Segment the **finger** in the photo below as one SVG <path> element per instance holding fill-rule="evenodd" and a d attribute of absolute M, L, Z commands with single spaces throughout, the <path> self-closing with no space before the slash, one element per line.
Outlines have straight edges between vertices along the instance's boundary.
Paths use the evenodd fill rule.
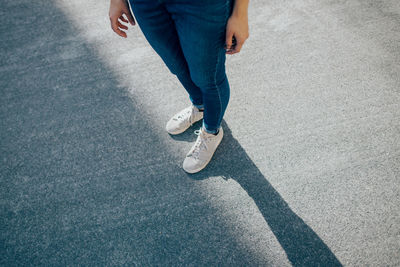
<path fill-rule="evenodd" d="M 114 32 L 121 36 L 126 38 L 126 33 L 119 29 L 118 27 L 117 20 L 119 19 L 115 18 L 110 18 L 111 23 L 111 27 Z"/>
<path fill-rule="evenodd" d="M 232 49 L 228 49 L 227 51 L 226 49 L 226 54 L 231 54 L 229 55 L 234 54 L 234 50 Z"/>
<path fill-rule="evenodd" d="M 228 30 L 226 34 L 226 38 L 225 42 L 226 46 L 227 49 L 231 49 L 232 44 L 233 32 L 229 31 Z"/>
<path fill-rule="evenodd" d="M 233 54 L 234 52 L 234 48 L 236 47 L 232 45 L 230 49 L 227 48 L 226 50 L 226 54 Z"/>
<path fill-rule="evenodd" d="M 135 25 L 136 23 L 134 19 L 129 10 L 126 10 L 124 13 L 128 19 L 131 24 L 131 25 Z"/>
<path fill-rule="evenodd" d="M 238 40 L 236 46 L 234 48 L 234 52 L 236 53 L 240 52 L 241 49 L 243 45 L 244 41 Z"/>
<path fill-rule="evenodd" d="M 118 29 L 114 30 L 119 36 L 126 38 L 127 36 L 125 32 L 117 28 Z"/>
<path fill-rule="evenodd" d="M 128 20 L 122 15 L 118 18 L 122 21 L 128 23 Z"/>
<path fill-rule="evenodd" d="M 120 29 L 118 34 L 122 37 L 127 38 L 127 36 L 126 32 L 125 32 L 121 30 Z"/>
<path fill-rule="evenodd" d="M 235 54 L 239 52 L 236 48 L 236 46 L 234 46 L 226 52 L 228 53 L 226 54 L 231 54 L 229 55 Z"/>
<path fill-rule="evenodd" d="M 127 30 L 129 28 L 125 25 L 124 25 L 118 21 L 118 23 L 117 23 L 119 27 L 119 28 Z"/>

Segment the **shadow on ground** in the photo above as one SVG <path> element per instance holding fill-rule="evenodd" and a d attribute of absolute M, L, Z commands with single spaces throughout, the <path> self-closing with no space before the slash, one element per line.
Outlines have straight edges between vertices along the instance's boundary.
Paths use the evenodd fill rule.
<path fill-rule="evenodd" d="M 232 135 L 227 123 L 223 119 L 222 126 L 224 129 L 224 137 L 220 145 L 214 155 L 213 161 L 201 172 L 194 174 L 187 174 L 191 179 L 202 180 L 212 176 L 221 176 L 227 179 L 234 179 L 248 194 L 252 198 L 287 255 L 291 263 L 295 266 L 312 266 L 316 265 L 327 266 L 341 266 L 339 261 L 326 245 L 312 229 L 299 217 L 294 213 L 276 190 L 271 185 L 268 181 L 255 165 L 236 139 Z M 194 125 L 200 127 L 200 121 Z"/>
<path fill-rule="evenodd" d="M 210 176 L 221 175 L 235 179 L 253 199 L 293 265 L 341 265 L 336 258 L 320 238 L 293 212 L 260 172 L 231 134 L 228 126 L 224 123 L 225 137 L 211 164 L 202 173 L 188 176 L 168 151 L 160 138 L 155 133 L 128 96 L 125 88 L 118 87 L 118 81 L 79 36 L 60 10 L 48 1 L 9 1 L 4 2 L 4 10 L 10 10 L 2 17 L 1 46 L 2 52 L 0 116 L 1 189 L 1 265 L 69 265 L 73 264 L 92 265 L 133 265 L 210 264 L 265 265 L 228 232 L 218 213 L 203 198 L 196 183 Z M 222 156 L 230 154 L 229 161 Z"/>

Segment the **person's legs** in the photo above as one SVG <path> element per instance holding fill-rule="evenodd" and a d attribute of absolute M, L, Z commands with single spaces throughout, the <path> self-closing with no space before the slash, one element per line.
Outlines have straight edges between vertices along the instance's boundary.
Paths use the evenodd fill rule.
<path fill-rule="evenodd" d="M 165 7 L 170 13 L 175 24 L 182 50 L 189 68 L 191 79 L 200 89 L 203 97 L 204 113 L 203 126 L 208 133 L 216 133 L 220 127 L 221 122 L 228 104 L 230 95 L 230 89 L 225 70 L 225 51 L 224 47 L 225 43 L 226 23 L 232 11 L 233 5 L 233 0 L 165 0 Z"/>
<path fill-rule="evenodd" d="M 203 108 L 203 99 L 201 90 L 192 80 L 189 71 L 187 63 L 182 51 L 177 33 L 175 28 L 175 24 L 171 17 L 171 16 L 160 1 L 152 0 L 129 0 L 129 3 L 135 18 L 139 26 L 147 40 L 152 47 L 162 59 L 171 72 L 176 75 L 179 80 L 188 93 L 190 101 L 198 108 Z"/>

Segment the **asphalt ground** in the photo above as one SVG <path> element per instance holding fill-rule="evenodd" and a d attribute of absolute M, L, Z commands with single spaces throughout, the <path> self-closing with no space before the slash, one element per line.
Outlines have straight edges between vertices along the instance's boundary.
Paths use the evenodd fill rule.
<path fill-rule="evenodd" d="M 207 266 L 400 266 L 400 86 L 400 1 L 355 0 L 343 1 L 292 0 L 250 1 L 249 14 L 250 37 L 240 53 L 227 57 L 226 65 L 231 88 L 231 97 L 222 125 L 225 135 L 210 164 L 202 171 L 193 175 L 185 173 L 181 167 L 185 155 L 197 138 L 193 131 L 201 127 L 201 121 L 179 136 L 171 136 L 164 130 L 167 119 L 189 104 L 188 94 L 148 44 L 138 26 L 130 26 L 127 40 L 111 31 L 108 15 L 109 1 L 79 0 L 40 1 L 4 0 L 0 8 L 0 78 L 0 156 L 1 266 L 113 265 L 160 266 L 180 265 Z"/>

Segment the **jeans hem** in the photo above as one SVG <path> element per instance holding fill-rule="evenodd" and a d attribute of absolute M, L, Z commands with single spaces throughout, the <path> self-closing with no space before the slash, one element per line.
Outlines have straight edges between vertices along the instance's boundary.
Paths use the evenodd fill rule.
<path fill-rule="evenodd" d="M 204 130 L 208 133 L 213 134 L 217 133 L 220 127 L 219 127 L 215 129 L 208 129 L 209 126 L 205 124 L 207 123 L 203 122 L 205 121 L 203 120 L 202 126 Z"/>
<path fill-rule="evenodd" d="M 194 103 L 194 101 L 192 97 L 190 95 L 189 98 L 192 104 L 198 108 L 204 108 L 204 104 L 202 103 L 203 104 L 198 104 Z"/>

